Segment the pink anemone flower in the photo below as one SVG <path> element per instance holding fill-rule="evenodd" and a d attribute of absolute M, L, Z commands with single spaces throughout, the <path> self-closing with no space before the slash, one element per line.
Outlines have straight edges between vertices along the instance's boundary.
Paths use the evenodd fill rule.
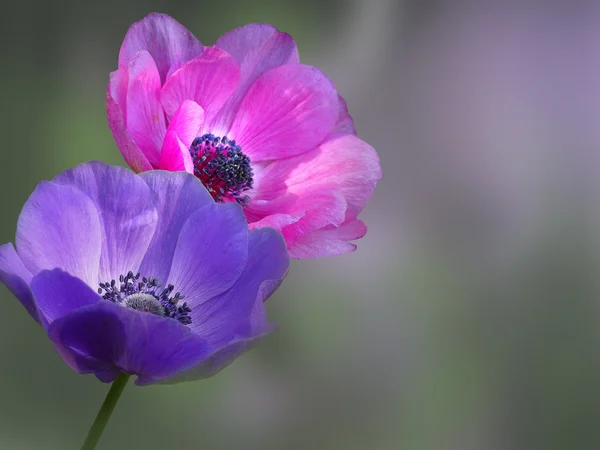
<path fill-rule="evenodd" d="M 344 100 L 339 96 L 333 83 L 317 68 L 300 64 L 297 47 L 292 37 L 267 24 L 250 24 L 226 33 L 212 46 L 205 46 L 181 24 L 167 15 L 154 13 L 133 24 L 126 35 L 120 51 L 117 71 L 111 73 L 107 93 L 108 121 L 116 142 L 129 166 L 136 172 L 151 170 L 186 171 L 198 177 L 216 201 L 240 203 L 250 228 L 272 227 L 282 232 L 292 258 L 320 257 L 350 252 L 357 247 L 349 241 L 365 236 L 366 226 L 357 217 L 368 201 L 381 175 L 378 155 L 372 147 L 358 138 Z"/>

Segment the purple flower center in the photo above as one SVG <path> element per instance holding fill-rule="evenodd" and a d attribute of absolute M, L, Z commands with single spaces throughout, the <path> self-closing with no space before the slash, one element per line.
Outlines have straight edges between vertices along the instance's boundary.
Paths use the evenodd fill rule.
<path fill-rule="evenodd" d="M 230 140 L 226 137 L 216 137 L 211 134 L 206 134 L 195 139 L 189 149 L 194 165 L 194 173 L 201 181 L 217 202 L 235 201 L 243 206 L 248 204 L 251 198 L 243 193 L 253 188 L 253 173 L 248 156 L 243 153 L 241 147 L 236 144 L 235 140 Z"/>
<path fill-rule="evenodd" d="M 173 296 L 174 286 L 169 284 L 164 290 L 154 277 L 142 278 L 140 273 L 135 275 L 130 271 L 126 276 L 120 275 L 118 284 L 115 280 L 105 283 L 99 283 L 98 293 L 106 300 L 110 301 L 119 305 L 139 311 L 167 317 L 177 320 L 184 325 L 188 325 L 192 323 L 192 319 L 189 315 L 191 309 L 186 302 L 178 306 L 178 302 L 186 297 L 177 291 Z"/>

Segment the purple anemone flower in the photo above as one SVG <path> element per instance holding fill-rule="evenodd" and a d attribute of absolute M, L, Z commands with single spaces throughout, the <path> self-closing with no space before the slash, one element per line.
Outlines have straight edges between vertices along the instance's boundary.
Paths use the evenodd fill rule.
<path fill-rule="evenodd" d="M 160 382 L 176 382 L 205 378 L 222 369 L 275 327 L 267 321 L 263 303 L 280 284 L 288 269 L 289 259 L 284 240 L 276 230 L 265 228 L 249 232 L 241 206 L 234 204 L 218 204 L 195 177 L 184 172 L 151 171 L 138 175 L 125 169 L 92 162 L 81 165 L 39 185 L 24 206 L 18 222 L 15 248 L 11 243 L 0 246 L 0 279 L 21 302 L 33 318 L 42 325 L 64 361 L 77 373 L 93 373 L 102 381 L 111 383 L 120 372 L 137 376 L 136 384 L 143 385 Z"/>
<path fill-rule="evenodd" d="M 108 121 L 116 142 L 128 164 L 137 172 L 157 169 L 188 172 L 197 176 L 218 202 L 236 202 L 242 205 L 250 229 L 271 227 L 281 231 L 293 258 L 311 258 L 347 253 L 357 248 L 350 242 L 365 235 L 367 226 L 357 217 L 370 198 L 381 175 L 378 155 L 371 146 L 357 137 L 346 103 L 327 76 L 317 68 L 301 64 L 297 47 L 292 37 L 267 24 L 250 24 L 227 33 L 218 39 L 214 46 L 205 46 L 179 22 L 165 14 L 152 14 L 133 24 L 126 35 L 119 54 L 118 69 L 111 74 L 107 92 Z"/>

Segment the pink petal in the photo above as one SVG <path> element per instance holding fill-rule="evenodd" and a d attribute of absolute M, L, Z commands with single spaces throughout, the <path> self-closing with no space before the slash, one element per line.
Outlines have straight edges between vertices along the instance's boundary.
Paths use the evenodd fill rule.
<path fill-rule="evenodd" d="M 162 104 L 167 115 L 171 117 L 185 100 L 193 100 L 204 109 L 205 120 L 209 121 L 229 98 L 239 82 L 240 72 L 238 65 L 225 51 L 211 47 L 206 47 L 202 55 L 187 63 L 168 78 L 163 88 L 161 98 Z"/>
<path fill-rule="evenodd" d="M 204 120 L 204 110 L 196 103 L 194 101 L 186 100 L 181 105 L 172 118 L 167 129 L 167 133 L 171 131 L 175 132 L 178 137 L 186 148 L 189 149 L 194 139 L 197 137 Z"/>
<path fill-rule="evenodd" d="M 119 70 L 111 74 L 106 96 L 106 103 L 108 123 L 116 143 L 128 165 L 136 172 L 140 172 L 152 170 L 152 166 L 131 137 L 125 126 L 125 121 L 126 89 L 128 82 L 128 75 L 126 71 Z"/>
<path fill-rule="evenodd" d="M 294 223 L 284 227 L 280 230 L 285 238 L 288 248 L 292 248 L 294 244 L 297 240 L 309 235 L 317 230 L 330 226 L 339 227 L 345 220 L 347 208 L 347 204 L 343 196 L 339 191 L 331 190 L 322 190 L 316 189 L 304 197 L 298 197 L 292 207 L 292 211 L 297 213 L 302 212 L 302 217 Z"/>
<path fill-rule="evenodd" d="M 268 227 L 281 231 L 285 227 L 297 222 L 299 220 L 304 216 L 304 211 L 290 212 L 291 213 L 276 212 L 280 209 L 272 203 L 258 200 L 259 201 L 253 201 L 243 210 L 249 223 L 248 228 L 252 230 Z M 293 204 L 293 199 L 288 201 Z M 290 211 L 290 208 L 285 208 L 285 210 Z"/>
<path fill-rule="evenodd" d="M 338 105 L 339 108 L 337 121 L 331 133 L 342 134 L 351 134 L 356 135 L 356 131 L 354 126 L 354 122 L 348 111 L 347 104 L 343 97 L 339 96 L 338 97 L 339 102 Z"/>
<path fill-rule="evenodd" d="M 283 65 L 296 63 L 300 62 L 296 43 L 290 35 L 278 31 L 274 26 L 266 24 L 251 24 L 232 30 L 217 40 L 215 46 L 228 52 L 236 61 L 240 67 L 241 73 L 240 83 L 235 92 L 213 121 L 212 126 L 217 129 L 229 129 L 241 102 L 250 85 L 262 74 L 273 68 Z"/>
<path fill-rule="evenodd" d="M 127 118 L 126 125 L 131 137 L 152 165 L 156 167 L 160 156 L 160 151 L 166 131 L 165 117 L 159 100 L 160 92 L 160 81 L 158 71 L 154 61 L 146 50 L 138 53 L 129 66 L 129 80 L 127 96 Z"/>
<path fill-rule="evenodd" d="M 299 63 L 299 57 L 297 47 L 290 34 L 279 32 L 274 26 L 267 24 L 249 24 L 228 32 L 216 41 L 215 46 L 228 52 L 240 65 L 243 77 L 254 76 L 254 78 L 274 67 L 290 63 Z"/>
<path fill-rule="evenodd" d="M 139 51 L 147 51 L 155 61 L 161 82 L 164 82 L 169 72 L 171 73 L 185 63 L 201 54 L 204 48 L 197 38 L 182 25 L 170 16 L 163 14 L 153 13 L 132 25 L 126 35 L 119 54 L 119 68 L 126 70 Z"/>
<path fill-rule="evenodd" d="M 289 249 L 291 257 L 299 259 L 314 258 L 338 255 L 356 250 L 356 245 L 349 243 L 349 241 L 361 238 L 366 234 L 367 229 L 364 223 L 359 220 L 353 220 L 336 228 L 332 226 L 318 230 L 304 237 L 298 239 L 293 243 Z"/>
<path fill-rule="evenodd" d="M 194 169 L 192 159 L 187 146 L 185 146 L 174 131 L 169 131 L 165 138 L 158 167 L 161 169 L 169 171 L 185 171 L 193 174 Z"/>
<path fill-rule="evenodd" d="M 122 111 L 123 119 L 126 120 L 126 103 L 129 80 L 128 70 L 119 69 L 111 73 L 109 79 L 109 84 L 107 90 L 107 94 L 109 94 L 115 103 L 119 105 Z"/>
<path fill-rule="evenodd" d="M 346 220 L 347 203 L 342 194 L 335 186 L 329 186 L 317 185 L 312 188 L 308 188 L 300 195 L 290 192 L 283 193 L 280 197 L 267 201 L 253 197 L 251 202 L 244 210 L 251 230 L 266 227 L 270 227 L 282 232 L 289 246 L 298 238 L 305 236 L 313 231 L 330 225 L 339 226 Z"/>
<path fill-rule="evenodd" d="M 348 203 L 348 214 L 354 219 L 364 207 L 372 194 L 377 182 L 381 177 L 381 170 L 378 156 L 375 150 L 368 144 L 353 135 L 332 135 L 316 149 L 298 156 L 279 160 L 268 163 L 256 171 L 255 184 L 256 193 L 252 193 L 252 198 L 276 198 L 283 195 L 295 195 L 301 197 L 305 197 L 316 189 L 324 191 L 332 189 L 339 190 Z"/>
<path fill-rule="evenodd" d="M 244 98 L 234 121 L 229 137 L 234 138 L 242 147 L 244 152 L 254 161 L 282 158 L 296 155 L 310 150 L 322 142 L 334 125 L 338 114 L 338 100 L 335 88 L 329 79 L 318 69 L 300 64 L 288 64 L 271 70 L 260 76 L 253 84 Z"/>
<path fill-rule="evenodd" d="M 255 189 L 250 193 L 252 200 L 245 210 L 251 229 L 270 226 L 282 231 L 293 258 L 318 257 L 344 253 L 356 249 L 348 241 L 362 237 L 366 229 L 363 223 L 355 220 L 368 201 L 381 175 L 378 156 L 374 149 L 353 135 L 332 135 L 315 150 L 297 156 L 256 165 Z M 298 218 L 288 223 L 283 219 Z"/>
<path fill-rule="evenodd" d="M 197 136 L 204 119 L 204 112 L 198 104 L 192 101 L 186 100 L 181 105 L 174 115 L 169 125 L 161 152 L 161 157 L 158 166 L 161 169 L 171 171 L 185 171 L 193 174 L 194 170 L 193 163 L 189 150 L 193 140 Z"/>

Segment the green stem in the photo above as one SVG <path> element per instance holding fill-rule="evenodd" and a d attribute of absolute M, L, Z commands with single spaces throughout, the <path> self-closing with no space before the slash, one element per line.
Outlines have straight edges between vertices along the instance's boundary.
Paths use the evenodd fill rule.
<path fill-rule="evenodd" d="M 94 450 L 104 430 L 121 395 L 131 375 L 120 373 L 114 381 L 97 415 L 95 420 L 90 429 L 81 450 Z"/>

